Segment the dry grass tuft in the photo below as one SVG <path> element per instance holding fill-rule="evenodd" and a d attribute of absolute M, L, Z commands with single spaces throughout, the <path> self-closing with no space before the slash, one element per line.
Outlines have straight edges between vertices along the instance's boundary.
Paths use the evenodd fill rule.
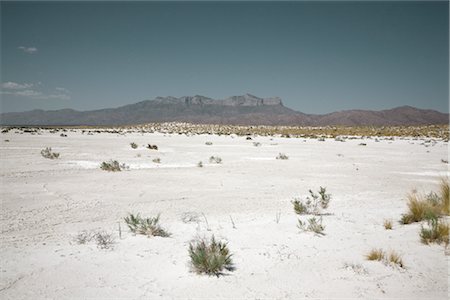
<path fill-rule="evenodd" d="M 384 251 L 381 249 L 373 249 L 366 255 L 366 259 L 372 261 L 376 261 L 374 260 L 381 261 L 384 259 L 385 255 Z"/>
<path fill-rule="evenodd" d="M 373 249 L 366 255 L 366 259 L 372 261 L 380 261 L 385 263 L 383 264 L 397 266 L 401 268 L 404 268 L 404 264 L 400 255 L 394 251 L 389 251 L 391 252 L 387 253 L 381 249 Z"/>
<path fill-rule="evenodd" d="M 450 215 L 450 191 L 449 180 L 448 178 L 444 179 L 445 178 L 441 179 L 440 188 L 440 196 L 442 200 L 442 213 L 446 215 Z"/>
<path fill-rule="evenodd" d="M 384 220 L 384 223 L 383 224 L 385 229 L 388 230 L 392 230 L 393 226 L 392 220 Z"/>

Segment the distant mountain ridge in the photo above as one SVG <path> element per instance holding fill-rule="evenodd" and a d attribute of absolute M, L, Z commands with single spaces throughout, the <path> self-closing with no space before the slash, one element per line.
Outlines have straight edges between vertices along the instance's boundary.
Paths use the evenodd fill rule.
<path fill-rule="evenodd" d="M 97 125 L 108 126 L 142 124 L 156 122 L 186 122 L 204 124 L 262 125 L 282 125 L 315 126 L 339 125 L 358 126 L 367 125 L 382 126 L 449 124 L 449 114 L 443 113 L 437 111 L 420 109 L 409 106 L 404 106 L 391 109 L 378 111 L 362 110 L 348 110 L 319 115 L 307 114 L 285 107 L 280 97 L 262 98 L 248 94 L 240 96 L 233 96 L 225 99 L 217 100 L 200 95 L 177 97 L 157 97 L 153 100 L 148 100 L 115 108 L 86 111 L 78 111 L 71 109 L 65 109 L 50 111 L 38 110 L 0 114 L 0 125 Z"/>

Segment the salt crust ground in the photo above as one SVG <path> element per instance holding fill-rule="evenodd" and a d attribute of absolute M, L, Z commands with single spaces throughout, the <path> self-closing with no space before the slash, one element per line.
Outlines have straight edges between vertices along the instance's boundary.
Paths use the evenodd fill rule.
<path fill-rule="evenodd" d="M 257 137 L 250 141 L 240 137 L 204 135 L 197 136 L 150 134 L 104 134 L 87 135 L 80 132 L 68 132 L 68 138 L 46 132 L 42 135 L 16 134 L 12 131 L 1 136 L 1 260 L 0 299 L 71 298 L 146 298 L 150 299 L 237 298 L 259 299 L 344 298 L 448 299 L 448 259 L 442 246 L 421 245 L 418 234 L 420 224 L 401 226 L 396 222 L 406 209 L 405 194 L 413 188 L 423 192 L 436 190 L 439 176 L 449 176 L 448 165 L 440 160 L 448 158 L 448 144 L 443 142 L 431 143 L 410 139 L 376 142 L 372 139 L 346 141 Z M 187 245 L 194 237 L 211 235 L 228 240 L 237 267 L 236 271 L 220 278 L 197 275 L 189 270 Z M 297 217 L 293 212 L 291 202 L 294 197 L 305 197 L 309 189 L 317 189 L 324 185 L 333 196 L 329 211 L 331 215 L 323 217 L 326 235 L 322 237 L 300 232 L 296 227 Z M 148 238 L 129 234 L 122 221 L 122 238 L 118 239 L 118 224 L 129 211 L 151 216 L 161 212 L 161 224 L 173 234 L 170 238 Z M 114 232 L 117 238 L 114 250 L 100 250 L 94 244 L 78 245 L 72 239 L 82 230 L 103 230 Z M 406 270 L 364 260 L 364 255 L 374 247 L 397 251 L 402 255 Z M 129 165 L 130 171 L 111 173 L 98 169 L 100 161 L 116 159 Z M 61 159 L 51 161 L 40 156 L 40 150 L 48 146 L 61 153 Z M 181 219 L 186 211 L 201 214 L 198 222 L 184 223 Z M 207 160 L 212 154 L 223 158 L 222 165 L 210 165 Z M 386 231 L 383 226 L 384 219 L 394 219 L 394 230 Z M 142 146 L 149 143 L 159 145 L 159 151 L 151 151 Z M 289 160 L 275 160 L 280 151 L 289 155 Z M 140 148 L 131 150 L 130 142 L 136 142 Z M 156 157 L 161 157 L 161 165 L 151 162 Z M 197 168 L 197 162 L 203 160 L 205 167 Z M 208 218 L 209 231 L 203 218 L 202 213 Z M 261 147 L 254 147 L 253 141 L 261 142 Z M 230 215 L 237 227 L 231 226 Z M 213 145 L 204 145 L 209 140 Z"/>

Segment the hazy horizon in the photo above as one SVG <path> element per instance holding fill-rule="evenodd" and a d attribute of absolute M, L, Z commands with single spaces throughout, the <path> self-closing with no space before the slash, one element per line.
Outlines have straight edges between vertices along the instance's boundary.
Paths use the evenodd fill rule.
<path fill-rule="evenodd" d="M 448 113 L 449 3 L 442 1 L 414 1 L 384 2 L 380 1 L 280 2 L 255 1 L 243 2 L 191 2 L 187 1 L 175 2 L 77 2 L 1 1 L 1 112 L 29 111 L 35 109 L 53 110 L 69 108 L 81 111 L 117 107 L 163 96 L 175 97 L 201 95 L 216 99 L 249 93 L 258 97 L 280 97 L 286 107 L 309 114 L 321 114 L 351 109 L 382 110 L 405 105 Z"/>

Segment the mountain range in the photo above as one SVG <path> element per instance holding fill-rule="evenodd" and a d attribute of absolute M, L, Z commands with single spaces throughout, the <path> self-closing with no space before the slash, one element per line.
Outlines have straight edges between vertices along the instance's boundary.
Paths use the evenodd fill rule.
<path fill-rule="evenodd" d="M 240 96 L 234 96 L 221 100 L 216 100 L 203 96 L 161 97 L 115 108 L 86 111 L 78 111 L 71 109 L 51 110 L 53 111 L 35 110 L 23 112 L 0 113 L 0 125 L 97 125 L 132 125 L 156 122 L 186 122 L 202 124 L 269 125 L 327 126 L 332 125 L 360 126 L 365 125 L 379 126 L 449 124 L 449 114 L 431 110 L 420 109 L 409 106 L 404 106 L 391 109 L 378 111 L 364 110 L 348 110 L 319 115 L 302 113 L 284 106 L 280 97 L 261 98 L 248 94 Z"/>

